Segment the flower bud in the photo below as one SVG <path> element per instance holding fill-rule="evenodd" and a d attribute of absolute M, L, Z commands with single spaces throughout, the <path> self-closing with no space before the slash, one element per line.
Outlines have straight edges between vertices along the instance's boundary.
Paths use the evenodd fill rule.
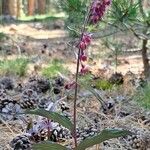
<path fill-rule="evenodd" d="M 111 0 L 104 0 L 106 5 L 110 5 L 111 4 Z"/>
<path fill-rule="evenodd" d="M 80 71 L 80 74 L 83 75 L 87 74 L 89 71 L 89 66 L 86 66 L 82 65 L 82 67 Z"/>
<path fill-rule="evenodd" d="M 87 46 L 85 42 L 81 41 L 79 45 L 79 47 L 81 50 L 85 50 Z"/>
<path fill-rule="evenodd" d="M 86 42 L 86 45 L 89 45 L 91 42 L 91 34 L 84 34 L 82 40 L 85 44 Z"/>
<path fill-rule="evenodd" d="M 65 89 L 68 90 L 75 88 L 76 84 L 75 80 L 74 82 L 73 80 L 72 82 L 65 85 Z"/>
<path fill-rule="evenodd" d="M 87 61 L 87 56 L 84 54 L 80 56 L 80 60 L 83 61 Z"/>

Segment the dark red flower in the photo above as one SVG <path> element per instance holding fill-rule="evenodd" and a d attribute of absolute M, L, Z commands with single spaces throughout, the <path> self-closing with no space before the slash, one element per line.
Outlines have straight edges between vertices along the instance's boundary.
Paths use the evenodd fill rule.
<path fill-rule="evenodd" d="M 87 47 L 86 43 L 82 41 L 79 43 L 79 47 L 81 50 L 85 50 Z"/>
<path fill-rule="evenodd" d="M 80 56 L 80 60 L 83 61 L 87 61 L 87 56 L 84 54 Z"/>
<path fill-rule="evenodd" d="M 110 5 L 111 4 L 111 0 L 104 0 L 106 5 Z"/>
<path fill-rule="evenodd" d="M 89 66 L 86 66 L 82 65 L 82 67 L 80 71 L 80 74 L 83 75 L 87 74 L 89 71 Z"/>
<path fill-rule="evenodd" d="M 75 88 L 76 84 L 76 82 L 74 81 L 71 82 L 65 85 L 65 89 L 69 90 Z"/>
<path fill-rule="evenodd" d="M 90 16 L 90 23 L 94 24 L 98 23 L 98 20 L 99 22 L 102 18 L 106 10 L 106 7 L 110 5 L 111 1 L 112 0 L 94 0 L 91 7 Z"/>
<path fill-rule="evenodd" d="M 83 35 L 82 41 L 85 43 L 87 44 L 85 45 L 89 45 L 91 42 L 91 34 L 87 34 L 87 33 Z"/>

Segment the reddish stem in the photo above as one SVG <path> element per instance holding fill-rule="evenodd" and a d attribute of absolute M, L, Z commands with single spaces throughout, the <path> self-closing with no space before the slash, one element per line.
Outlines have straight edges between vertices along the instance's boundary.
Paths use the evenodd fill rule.
<path fill-rule="evenodd" d="M 76 82 L 75 90 L 74 105 L 73 121 L 73 126 L 74 124 L 73 129 L 73 135 L 75 147 L 74 146 L 75 150 L 77 146 L 77 137 L 76 128 L 77 116 L 76 105 L 77 101 L 78 87 L 78 80 L 79 72 L 80 60 L 80 56 L 81 50 L 79 47 L 78 53 L 77 64 L 76 71 L 76 75 L 75 84 Z M 87 16 L 85 15 L 84 25 L 81 33 L 80 42 L 82 40 L 85 30 L 86 26 L 87 22 L 88 24 L 90 11 L 87 9 Z"/>
<path fill-rule="evenodd" d="M 47 122 L 48 126 L 48 134 L 47 135 L 49 141 L 50 139 L 51 133 L 49 123 L 50 125 L 50 120 L 48 118 Z"/>
<path fill-rule="evenodd" d="M 73 113 L 74 117 L 73 120 L 74 124 L 73 131 L 73 136 L 75 144 L 75 149 L 77 146 L 77 138 L 76 134 L 77 136 L 76 129 L 76 117 L 77 119 L 76 115 L 77 117 L 76 110 L 76 104 L 77 100 L 78 86 L 78 78 L 79 72 L 80 58 L 80 54 L 81 50 L 79 48 L 78 54 L 77 65 L 76 74 L 76 78 L 75 82 L 76 80 L 75 92 L 74 107 L 74 115 Z"/>

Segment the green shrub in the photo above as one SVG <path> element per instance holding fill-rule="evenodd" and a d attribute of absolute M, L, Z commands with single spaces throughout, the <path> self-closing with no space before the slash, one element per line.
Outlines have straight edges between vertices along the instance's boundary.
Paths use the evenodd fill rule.
<path fill-rule="evenodd" d="M 150 83 L 148 83 L 144 88 L 140 88 L 137 92 L 135 96 L 135 100 L 143 107 L 147 109 L 150 109 Z"/>
<path fill-rule="evenodd" d="M 113 84 L 112 84 L 107 80 L 97 80 L 95 84 L 95 87 L 98 89 L 106 90 L 111 89 L 113 88 Z"/>
<path fill-rule="evenodd" d="M 93 80 L 93 76 L 91 74 L 87 74 L 83 76 L 79 76 L 79 81 L 78 81 L 80 85 L 86 88 L 87 86 L 91 86 L 93 83 L 92 84 Z"/>
<path fill-rule="evenodd" d="M 18 58 L 14 60 L 8 60 L 0 61 L 0 75 L 16 75 L 20 77 L 25 75 L 26 73 L 28 61 L 28 59 L 24 58 Z"/>
<path fill-rule="evenodd" d="M 0 32 L 0 41 L 2 41 L 5 37 L 6 39 L 6 35 L 2 32 Z"/>
<path fill-rule="evenodd" d="M 55 77 L 60 73 L 65 74 L 65 75 L 69 73 L 69 71 L 65 68 L 64 68 L 62 64 L 63 64 L 63 61 L 55 59 L 56 60 L 54 60 L 48 64 L 48 66 L 42 69 L 42 75 L 48 78 L 52 78 Z"/>

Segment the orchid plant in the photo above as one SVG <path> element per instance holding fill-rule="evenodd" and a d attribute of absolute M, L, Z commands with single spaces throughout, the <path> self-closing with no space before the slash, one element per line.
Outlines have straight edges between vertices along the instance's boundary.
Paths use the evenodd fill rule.
<path fill-rule="evenodd" d="M 131 133 L 130 132 L 125 130 L 110 129 L 104 130 L 100 133 L 95 136 L 88 138 L 84 140 L 79 143 L 77 141 L 76 125 L 77 121 L 77 104 L 78 84 L 79 86 L 78 80 L 79 74 L 84 75 L 89 72 L 89 66 L 84 64 L 86 60 L 87 62 L 87 51 L 88 47 L 91 43 L 92 39 L 92 34 L 87 31 L 86 26 L 89 25 L 96 25 L 102 20 L 104 15 L 108 8 L 111 4 L 111 0 L 92 0 L 91 4 L 88 7 L 84 20 L 83 26 L 81 30 L 80 36 L 78 42 L 75 46 L 78 50 L 77 55 L 76 76 L 75 81 L 71 82 L 64 87 L 67 89 L 74 87 L 75 90 L 73 116 L 73 123 L 67 118 L 61 115 L 60 114 L 50 110 L 39 109 L 26 111 L 26 113 L 30 114 L 39 115 L 44 117 L 48 119 L 49 120 L 44 121 L 43 125 L 43 121 L 39 123 L 42 127 L 43 128 L 52 128 L 52 121 L 57 122 L 66 128 L 70 130 L 70 134 L 71 133 L 74 140 L 74 144 L 73 149 L 76 150 L 84 150 L 87 148 L 100 143 L 104 141 L 112 138 L 116 138 L 121 136 L 125 136 Z M 67 150 L 67 147 L 63 146 L 59 144 L 53 143 L 47 141 L 47 142 L 37 144 L 33 145 L 33 149 L 40 150 L 47 150 L 52 149 Z M 34 130 L 36 130 L 37 126 L 35 126 Z"/>

